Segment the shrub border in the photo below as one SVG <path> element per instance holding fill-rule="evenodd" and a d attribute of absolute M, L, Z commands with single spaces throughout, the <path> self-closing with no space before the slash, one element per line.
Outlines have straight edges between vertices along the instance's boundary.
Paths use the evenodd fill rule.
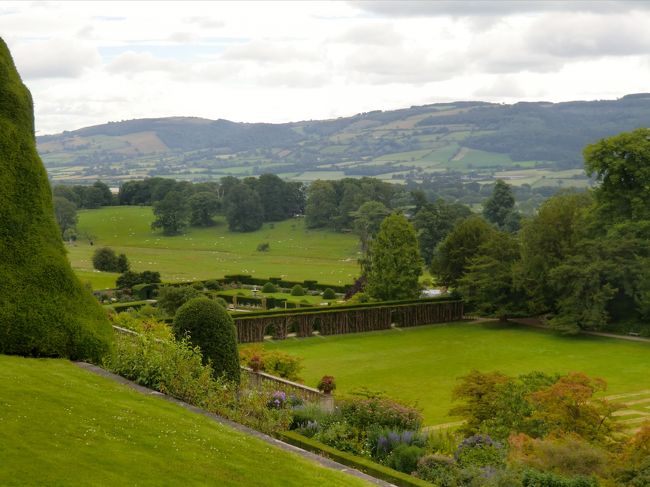
<path fill-rule="evenodd" d="M 294 431 L 278 432 L 279 439 L 293 445 L 298 447 L 326 457 L 375 477 L 391 483 L 400 487 L 431 487 L 433 484 L 407 474 L 397 471 L 368 459 L 355 455 L 337 450 L 316 440 L 304 436 Z"/>

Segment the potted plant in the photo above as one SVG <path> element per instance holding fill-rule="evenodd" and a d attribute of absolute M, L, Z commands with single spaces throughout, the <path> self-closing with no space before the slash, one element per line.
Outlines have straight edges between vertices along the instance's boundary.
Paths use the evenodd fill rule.
<path fill-rule="evenodd" d="M 248 364 L 251 369 L 256 373 L 263 369 L 263 361 L 261 356 L 257 354 L 254 354 L 249 360 Z"/>
<path fill-rule="evenodd" d="M 318 390 L 319 390 L 325 394 L 329 394 L 336 389 L 335 377 L 326 375 L 322 377 L 317 386 Z"/>

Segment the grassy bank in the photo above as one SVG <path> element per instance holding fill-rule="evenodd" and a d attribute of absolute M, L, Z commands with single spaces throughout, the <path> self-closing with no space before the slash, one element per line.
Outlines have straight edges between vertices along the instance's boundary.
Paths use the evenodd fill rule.
<path fill-rule="evenodd" d="M 94 485 L 195 485 L 240 486 L 261 485 L 274 486 L 367 485 L 362 481 L 321 467 L 293 454 L 281 450 L 160 399 L 144 396 L 106 379 L 82 370 L 67 361 L 0 356 L 0 485 L 50 485 L 63 486 Z"/>

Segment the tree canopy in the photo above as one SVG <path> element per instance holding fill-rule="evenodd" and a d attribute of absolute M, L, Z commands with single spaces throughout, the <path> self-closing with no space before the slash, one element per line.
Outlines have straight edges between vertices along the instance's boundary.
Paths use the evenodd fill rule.
<path fill-rule="evenodd" d="M 231 187 L 224 197 L 224 206 L 226 218 L 230 231 L 248 232 L 258 230 L 262 226 L 264 219 L 264 212 L 259 195 L 246 183 L 240 182 Z"/>
<path fill-rule="evenodd" d="M 473 216 L 458 223 L 442 242 L 437 246 L 431 265 L 431 272 L 438 277 L 440 283 L 446 286 L 456 286 L 466 271 L 472 259 L 479 254 L 479 248 L 495 234 L 496 230 L 483 219 L 477 216 Z"/>
<path fill-rule="evenodd" d="M 414 228 L 402 214 L 392 214 L 384 219 L 375 238 L 370 245 L 370 264 L 367 279 L 366 289 L 371 296 L 383 300 L 404 299 L 415 298 L 420 294 L 419 277 L 422 273 L 422 261 L 419 253 L 417 239 Z"/>
<path fill-rule="evenodd" d="M 187 227 L 189 223 L 190 211 L 186 200 L 179 191 L 169 191 L 162 200 L 154 204 L 153 212 L 157 219 L 152 224 L 152 229 L 162 228 L 163 234 L 168 236 L 180 234 L 183 229 Z"/>

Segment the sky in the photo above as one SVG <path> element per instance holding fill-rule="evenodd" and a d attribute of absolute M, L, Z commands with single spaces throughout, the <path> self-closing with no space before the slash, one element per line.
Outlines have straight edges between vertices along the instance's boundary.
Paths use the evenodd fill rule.
<path fill-rule="evenodd" d="M 503 103 L 540 100 L 551 101 L 614 99 L 629 93 L 650 92 L 650 1 L 404 1 L 352 2 L 1 2 L 0 7 L 0 34 L 11 50 L 17 67 L 34 98 L 37 134 L 50 134 L 113 121 L 171 116 L 190 116 L 246 122 L 282 122 L 350 116 L 357 113 L 460 100 L 479 100 Z"/>

